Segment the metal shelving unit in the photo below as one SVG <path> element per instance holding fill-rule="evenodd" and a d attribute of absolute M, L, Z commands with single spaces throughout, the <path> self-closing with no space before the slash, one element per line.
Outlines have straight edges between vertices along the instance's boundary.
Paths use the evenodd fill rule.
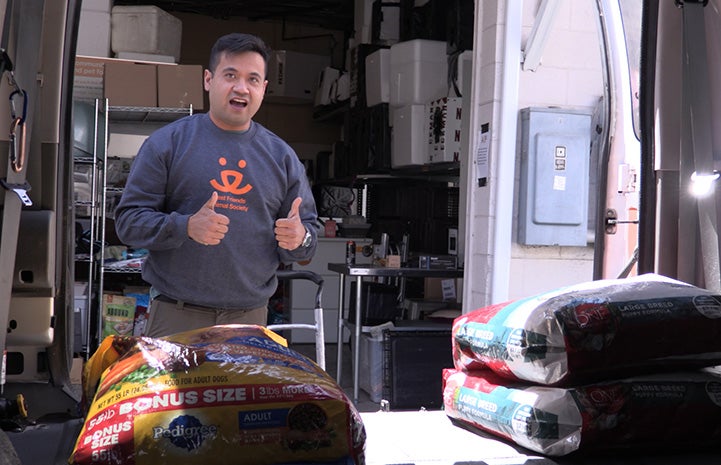
<path fill-rule="evenodd" d="M 92 327 L 92 318 L 94 298 L 94 289 L 93 285 L 96 280 L 98 269 L 94 254 L 94 246 L 97 240 L 100 226 L 99 218 L 101 206 L 99 201 L 101 184 L 100 179 L 103 168 L 102 150 L 100 146 L 103 135 L 98 130 L 106 125 L 103 121 L 102 103 L 96 99 L 94 105 L 93 118 L 92 153 L 87 156 L 73 156 L 74 167 L 83 166 L 89 167 L 88 179 L 89 187 L 89 198 L 85 200 L 74 199 L 73 205 L 76 212 L 76 216 L 89 221 L 88 236 L 87 240 L 89 248 L 88 254 L 76 255 L 75 264 L 84 264 L 87 268 L 87 293 L 85 297 L 85 314 L 81 321 L 83 325 L 83 337 L 81 350 L 86 355 L 90 354 Z M 77 215 L 78 211 L 82 210 L 83 214 Z M 76 172 L 74 168 L 74 176 Z"/>
<path fill-rule="evenodd" d="M 91 288 L 88 292 L 89 296 L 95 295 L 95 327 L 87 327 L 87 347 L 92 344 L 91 339 L 93 335 L 97 338 L 98 342 L 102 339 L 102 308 L 106 274 L 135 273 L 140 273 L 140 267 L 114 267 L 105 265 L 106 253 L 105 247 L 106 235 L 106 221 L 108 217 L 108 195 L 122 195 L 123 188 L 107 186 L 107 169 L 109 157 L 108 151 L 111 122 L 136 124 L 153 123 L 168 123 L 183 117 L 194 114 L 192 106 L 185 108 L 145 107 L 112 106 L 108 99 L 96 101 L 96 125 L 95 129 L 96 139 L 96 153 L 93 163 L 97 164 L 97 182 L 92 191 L 97 193 L 97 200 L 93 209 L 93 228 L 91 233 L 102 246 L 97 258 L 90 254 L 90 268 L 95 271 L 94 280 L 89 280 Z M 99 131 L 99 124 L 103 124 L 103 131 Z M 88 317 L 89 323 L 92 318 Z"/>

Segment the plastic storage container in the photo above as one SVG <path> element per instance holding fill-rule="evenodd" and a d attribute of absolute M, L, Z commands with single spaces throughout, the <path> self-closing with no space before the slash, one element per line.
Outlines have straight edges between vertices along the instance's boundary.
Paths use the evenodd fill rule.
<path fill-rule="evenodd" d="M 379 325 L 394 320 L 398 315 L 397 300 L 398 290 L 394 285 L 365 281 L 362 283 L 361 306 L 362 311 L 361 320 L 361 325 L 366 326 Z M 353 323 L 355 322 L 356 307 L 356 290 L 357 286 L 354 282 L 350 287 L 349 310 L 349 315 L 348 320 Z"/>
<path fill-rule="evenodd" d="M 410 41 L 400 42 L 392 45 L 390 49 L 390 105 L 397 107 L 414 104 L 425 104 L 429 102 L 446 96 L 448 92 L 448 61 L 446 53 L 446 42 L 421 39 L 415 39 Z"/>
<path fill-rule="evenodd" d="M 389 83 L 390 69 L 390 49 L 384 48 L 376 51 L 368 55 L 365 60 L 366 84 L 366 103 L 368 107 L 372 107 L 381 103 L 388 103 L 390 100 L 390 87 Z"/>
<path fill-rule="evenodd" d="M 454 98 L 442 98 L 429 103 L 426 107 L 428 116 L 429 163 L 452 162 L 456 162 L 460 160 L 461 147 L 462 115 L 462 98 L 456 97 Z"/>
<path fill-rule="evenodd" d="M 81 55 L 101 57 L 110 57 L 110 51 L 111 31 L 110 27 L 111 21 L 111 0 L 84 0 L 82 4 L 78 29 L 78 33 L 76 54 Z"/>
<path fill-rule="evenodd" d="M 443 368 L 453 368 L 451 328 L 444 329 L 439 325 L 421 325 L 422 322 L 412 322 L 415 326 L 401 327 L 383 332 L 383 345 L 384 355 L 383 362 L 384 376 L 382 397 L 389 401 L 390 410 L 417 409 L 423 408 L 430 409 L 443 407 L 442 390 L 442 374 Z"/>
<path fill-rule="evenodd" d="M 391 108 L 393 127 L 392 135 L 391 164 L 393 168 L 415 165 L 427 164 L 429 160 L 429 146 L 427 134 L 427 122 L 426 105 L 408 105 L 398 108 Z"/>
<path fill-rule="evenodd" d="M 314 101 L 320 75 L 326 67 L 330 66 L 330 56 L 312 54 L 283 50 L 272 51 L 268 61 L 268 83 L 266 91 L 266 100 L 272 101 L 278 99 L 289 101 L 310 102 Z"/>
<path fill-rule="evenodd" d="M 116 6 L 112 7 L 111 28 L 111 48 L 116 54 L 125 52 L 132 53 L 151 54 L 165 56 L 172 56 L 176 63 L 180 57 L 182 26 L 181 20 L 155 6 L 144 5 L 140 6 Z"/>
<path fill-rule="evenodd" d="M 384 372 L 383 359 L 384 355 L 383 346 L 383 338 L 382 334 L 378 335 L 363 333 L 360 339 L 359 385 L 359 388 L 366 392 L 372 402 L 379 403 L 382 399 L 384 384 Z M 355 336 L 351 333 L 351 342 L 353 345 Z"/>

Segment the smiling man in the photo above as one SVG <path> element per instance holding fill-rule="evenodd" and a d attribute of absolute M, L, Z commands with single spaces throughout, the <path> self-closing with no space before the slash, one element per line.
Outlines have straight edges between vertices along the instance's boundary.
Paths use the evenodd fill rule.
<path fill-rule="evenodd" d="M 209 113 L 191 115 L 169 124 L 153 133 L 142 146 L 132 166 L 125 189 L 115 213 L 117 236 L 128 246 L 148 249 L 149 255 L 143 266 L 143 279 L 151 285 L 151 307 L 145 335 L 158 337 L 197 328 L 229 323 L 267 324 L 267 302 L 277 286 L 276 274 L 279 264 L 311 259 L 317 244 L 317 211 L 303 165 L 288 144 L 253 119 L 261 105 L 267 84 L 266 75 L 269 50 L 261 39 L 250 34 L 232 33 L 219 38 L 211 50 L 208 69 L 204 70 L 204 87 L 209 96 Z"/>

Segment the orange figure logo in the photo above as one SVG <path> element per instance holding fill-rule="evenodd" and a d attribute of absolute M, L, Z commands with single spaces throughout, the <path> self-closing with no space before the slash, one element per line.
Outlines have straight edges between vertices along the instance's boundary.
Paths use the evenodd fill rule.
<path fill-rule="evenodd" d="M 250 191 L 253 187 L 252 185 L 248 184 L 241 186 L 244 176 L 242 172 L 229 169 L 220 170 L 221 183 L 214 179 L 210 181 L 211 186 L 221 192 L 239 195 L 243 195 Z M 247 164 L 245 160 L 240 160 L 237 166 L 241 169 L 245 168 Z M 225 166 L 227 164 L 227 160 L 222 156 L 218 161 L 221 166 Z"/>

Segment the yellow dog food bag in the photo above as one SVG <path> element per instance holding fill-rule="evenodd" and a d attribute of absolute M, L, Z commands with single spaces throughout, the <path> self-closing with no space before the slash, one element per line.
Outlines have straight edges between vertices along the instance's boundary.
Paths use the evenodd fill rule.
<path fill-rule="evenodd" d="M 313 361 L 287 347 L 286 340 L 264 327 L 249 325 L 222 325 L 182 333 L 164 338 L 108 336 L 85 366 L 83 376 L 85 420 L 69 463 L 75 465 L 97 464 L 154 465 L 181 463 L 185 465 L 228 464 L 272 465 L 317 462 L 360 465 L 364 463 L 365 431 L 358 411 L 337 383 Z"/>

